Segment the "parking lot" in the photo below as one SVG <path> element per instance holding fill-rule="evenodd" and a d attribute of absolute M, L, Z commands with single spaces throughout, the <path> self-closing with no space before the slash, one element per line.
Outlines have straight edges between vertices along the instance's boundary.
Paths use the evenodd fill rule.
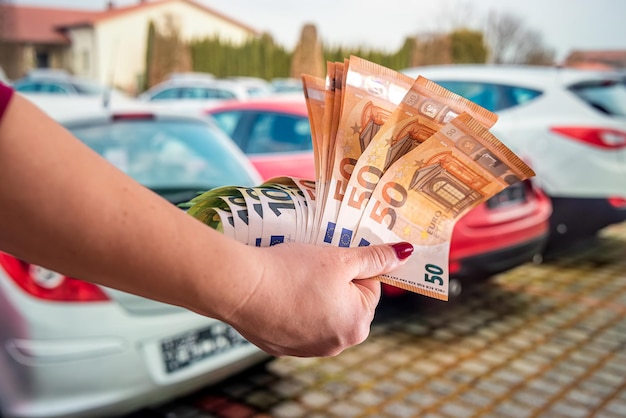
<path fill-rule="evenodd" d="M 435 302 L 413 294 L 382 301 L 370 336 L 366 342 L 333 358 L 313 359 L 287 358 L 274 359 L 184 399 L 137 413 L 133 417 L 275 417 L 279 418 L 312 417 L 593 417 L 626 417 L 626 223 L 606 229 L 597 240 L 542 264 L 527 264 L 466 290 L 459 299 L 451 302 Z"/>

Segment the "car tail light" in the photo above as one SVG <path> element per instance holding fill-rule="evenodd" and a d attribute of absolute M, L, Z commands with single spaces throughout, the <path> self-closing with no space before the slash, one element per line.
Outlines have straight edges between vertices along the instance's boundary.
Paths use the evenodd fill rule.
<path fill-rule="evenodd" d="M 127 113 L 115 114 L 111 117 L 114 121 L 123 120 L 151 120 L 155 118 L 154 114 L 150 113 L 143 113 L 139 112 L 141 113 Z"/>
<path fill-rule="evenodd" d="M 403 289 L 383 283 L 382 284 L 382 294 L 386 296 L 395 297 L 407 293 L 405 292 L 408 292 Z"/>
<path fill-rule="evenodd" d="M 8 275 L 19 287 L 32 296 L 43 300 L 65 302 L 96 302 L 109 300 L 106 294 L 97 285 L 68 277 L 36 265 L 28 263 L 4 253 L 0 253 L 0 267 L 4 268 Z"/>
<path fill-rule="evenodd" d="M 452 259 L 449 263 L 449 273 L 452 274 L 456 274 L 460 272 L 461 268 L 461 263 L 458 261 L 452 261 Z"/>
<path fill-rule="evenodd" d="M 609 150 L 626 148 L 626 132 L 621 130 L 595 127 L 552 127 L 551 131 L 568 137 L 575 140 L 600 148 Z"/>
<path fill-rule="evenodd" d="M 616 208 L 622 209 L 626 209 L 626 198 L 616 197 L 610 197 L 608 200 L 611 205 Z"/>

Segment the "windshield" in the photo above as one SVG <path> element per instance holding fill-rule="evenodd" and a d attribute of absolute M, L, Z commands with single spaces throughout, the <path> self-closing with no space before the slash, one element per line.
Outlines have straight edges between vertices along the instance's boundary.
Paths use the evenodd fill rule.
<path fill-rule="evenodd" d="M 582 83 L 570 87 L 570 90 L 580 98 L 593 107 L 609 115 L 616 116 L 626 116 L 626 83 L 613 80 L 604 80 Z"/>
<path fill-rule="evenodd" d="M 158 192 L 165 190 L 187 190 L 202 191 L 224 185 L 235 185 L 248 186 L 255 185 L 254 175 L 239 154 L 235 153 L 236 147 L 219 130 L 201 122 L 149 119 L 134 120 L 130 119 L 79 125 L 69 128 L 76 136 L 114 165 L 144 185 Z"/>

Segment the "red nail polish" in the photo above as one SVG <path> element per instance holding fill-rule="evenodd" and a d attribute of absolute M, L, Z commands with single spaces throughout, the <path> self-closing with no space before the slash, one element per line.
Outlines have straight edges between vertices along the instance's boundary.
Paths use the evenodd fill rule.
<path fill-rule="evenodd" d="M 395 251 L 399 260 L 403 260 L 407 258 L 413 253 L 414 249 L 413 245 L 411 243 L 405 242 L 401 242 L 391 245 L 391 246 Z"/>

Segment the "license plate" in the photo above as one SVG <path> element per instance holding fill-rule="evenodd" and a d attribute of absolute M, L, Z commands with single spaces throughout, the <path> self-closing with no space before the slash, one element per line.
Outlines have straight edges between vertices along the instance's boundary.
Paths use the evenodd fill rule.
<path fill-rule="evenodd" d="M 171 373 L 190 366 L 208 357 L 216 355 L 227 351 L 236 347 L 250 343 L 245 339 L 234 329 L 228 325 L 220 322 L 218 322 L 206 328 L 196 331 L 186 333 L 161 342 L 161 350 L 163 357 L 165 368 L 167 373 Z"/>
<path fill-rule="evenodd" d="M 487 200 L 486 204 L 489 209 L 499 208 L 505 206 L 522 202 L 526 201 L 526 191 L 525 187 L 523 183 L 516 183 L 508 187 L 495 195 L 491 198 Z"/>

